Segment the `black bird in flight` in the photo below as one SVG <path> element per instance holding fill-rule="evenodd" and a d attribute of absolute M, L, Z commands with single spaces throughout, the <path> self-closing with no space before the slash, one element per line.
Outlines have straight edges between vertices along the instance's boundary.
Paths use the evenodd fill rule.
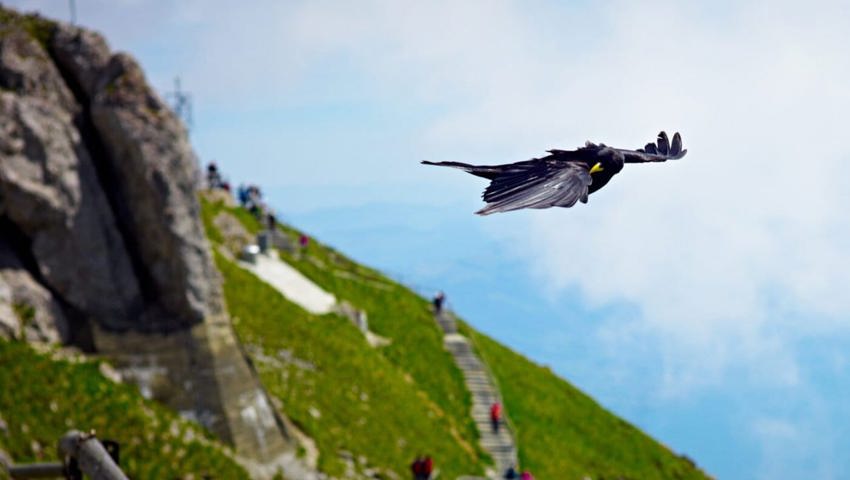
<path fill-rule="evenodd" d="M 475 213 L 482 215 L 528 208 L 542 209 L 554 206 L 568 208 L 579 202 L 587 203 L 588 195 L 602 188 L 613 176 L 621 171 L 626 163 L 662 162 L 682 158 L 687 152 L 682 146 L 681 136 L 675 132 L 671 143 L 664 131 L 658 134 L 657 143 L 648 143 L 643 149 L 631 150 L 615 148 L 589 142 L 575 150 L 548 150 L 548 156 L 510 164 L 487 166 L 478 166 L 457 162 L 438 162 L 422 161 L 423 164 L 457 168 L 492 181 L 481 196 L 487 205 Z"/>

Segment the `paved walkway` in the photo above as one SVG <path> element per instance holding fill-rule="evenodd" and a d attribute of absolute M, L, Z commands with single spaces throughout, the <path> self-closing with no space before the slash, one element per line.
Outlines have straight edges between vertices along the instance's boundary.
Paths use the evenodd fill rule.
<path fill-rule="evenodd" d="M 495 466 L 495 472 L 488 472 L 489 478 L 499 478 L 509 466 L 516 464 L 517 460 L 515 442 L 506 424 L 502 424 L 499 433 L 495 434 L 492 430 L 489 413 L 491 405 L 495 402 L 501 402 L 499 393 L 494 382 L 485 366 L 473 350 L 467 338 L 457 332 L 454 317 L 444 312 L 436 317 L 438 322 L 445 332 L 444 343 L 445 347 L 453 356 L 464 377 L 465 383 L 472 396 L 472 415 L 480 435 L 480 443 L 483 449 L 494 458 Z"/>
<path fill-rule="evenodd" d="M 320 315 L 332 312 L 336 304 L 336 298 L 331 294 L 325 291 L 288 264 L 279 259 L 274 255 L 258 254 L 254 263 L 240 262 L 240 264 L 276 289 L 289 300 L 314 314 Z"/>

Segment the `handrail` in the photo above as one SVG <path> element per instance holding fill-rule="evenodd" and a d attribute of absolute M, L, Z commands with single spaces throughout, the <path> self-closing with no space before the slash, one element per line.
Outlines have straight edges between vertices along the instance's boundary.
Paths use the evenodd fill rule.
<path fill-rule="evenodd" d="M 94 432 L 84 433 L 72 429 L 59 440 L 57 450 L 62 463 L 43 463 L 7 466 L 7 470 L 12 479 L 51 478 L 62 477 L 69 480 L 83 479 L 82 474 L 93 480 L 128 480 L 128 478 L 117 465 L 118 453 L 118 443 L 105 441 L 105 445 L 96 439 Z"/>

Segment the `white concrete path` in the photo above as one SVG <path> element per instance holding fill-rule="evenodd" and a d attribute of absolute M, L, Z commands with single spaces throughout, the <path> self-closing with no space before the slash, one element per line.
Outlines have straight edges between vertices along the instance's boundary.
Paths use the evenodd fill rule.
<path fill-rule="evenodd" d="M 336 298 L 331 294 L 325 291 L 288 264 L 279 259 L 274 255 L 258 254 L 254 263 L 240 262 L 243 267 L 251 271 L 261 279 L 272 286 L 288 299 L 311 313 L 320 315 L 332 312 L 336 304 Z"/>

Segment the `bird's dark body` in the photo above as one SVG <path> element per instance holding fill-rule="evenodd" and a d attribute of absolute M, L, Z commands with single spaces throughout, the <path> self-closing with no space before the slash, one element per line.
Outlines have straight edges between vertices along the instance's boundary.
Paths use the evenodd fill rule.
<path fill-rule="evenodd" d="M 618 149 L 588 142 L 585 146 L 575 150 L 550 150 L 548 156 L 510 164 L 477 166 L 458 162 L 421 162 L 425 164 L 458 168 L 492 181 L 482 196 L 488 205 L 477 213 L 483 215 L 526 208 L 571 207 L 578 201 L 587 203 L 587 196 L 597 191 L 607 184 L 613 176 L 620 172 L 626 163 L 659 162 L 683 157 L 687 151 L 682 149 L 681 137 L 676 132 L 671 145 L 665 133 L 660 132 L 657 144 L 649 143 L 644 149 L 634 150 Z"/>

